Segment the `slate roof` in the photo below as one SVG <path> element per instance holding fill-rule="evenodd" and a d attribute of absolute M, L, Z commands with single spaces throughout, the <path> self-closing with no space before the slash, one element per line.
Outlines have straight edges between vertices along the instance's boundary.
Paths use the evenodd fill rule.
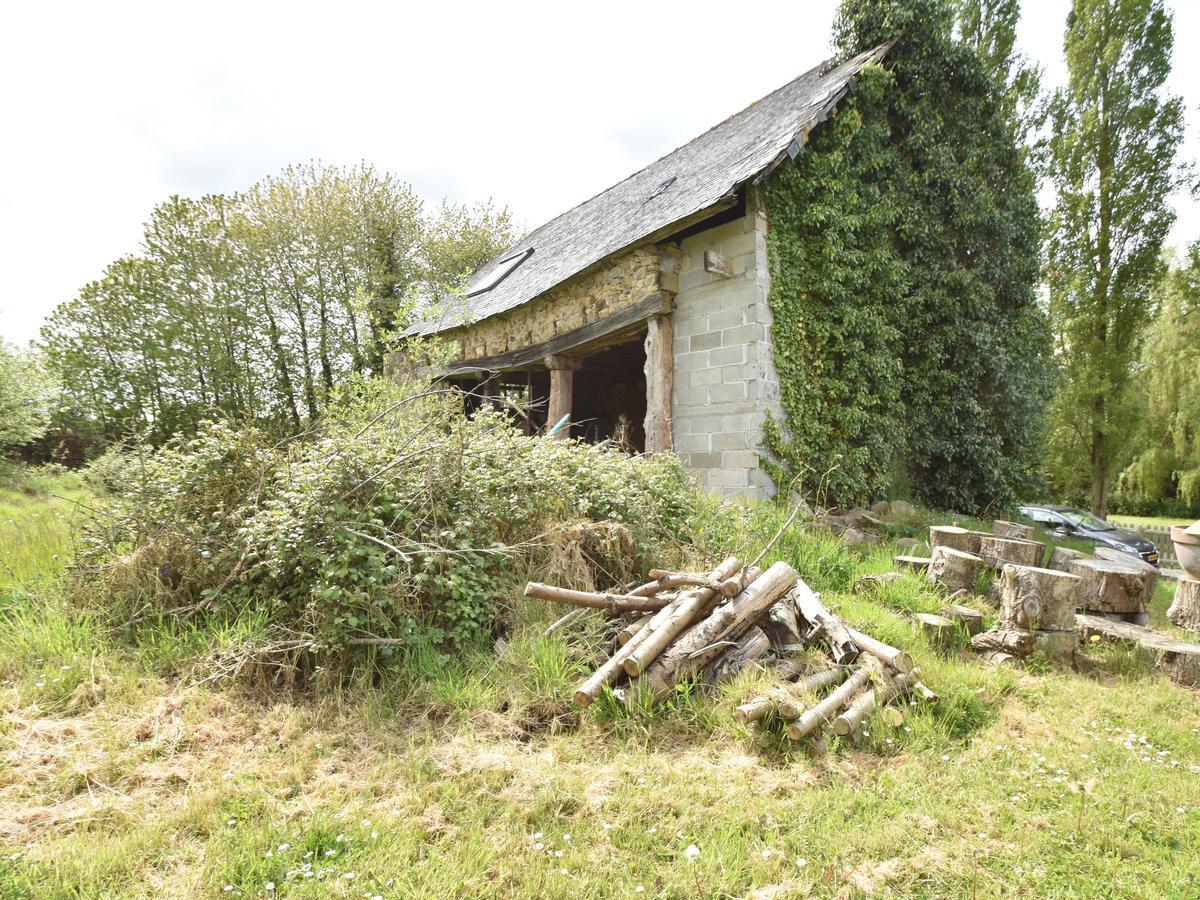
<path fill-rule="evenodd" d="M 606 257 L 628 248 L 728 198 L 745 182 L 770 170 L 787 155 L 794 157 L 803 145 L 809 130 L 825 118 L 847 89 L 851 80 L 866 64 L 881 59 L 889 45 L 882 45 L 827 71 L 828 62 L 815 67 L 696 138 L 610 188 L 541 226 L 476 272 L 466 287 L 467 298 L 442 310 L 439 318 L 417 323 L 408 329 L 410 334 L 429 334 L 475 322 L 519 307 Z M 470 297 L 472 289 L 487 282 L 495 269 L 530 248 L 534 251 L 492 288 Z"/>

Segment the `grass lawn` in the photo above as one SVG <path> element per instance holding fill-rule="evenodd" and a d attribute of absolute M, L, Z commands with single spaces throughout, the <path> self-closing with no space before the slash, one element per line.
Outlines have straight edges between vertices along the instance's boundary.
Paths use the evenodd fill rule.
<path fill-rule="evenodd" d="M 86 610 L 67 603 L 58 576 L 69 561 L 71 504 L 41 492 L 0 491 L 0 755 L 0 897 L 610 897 L 876 896 L 1189 897 L 1200 895 L 1200 705 L 1195 694 L 1150 673 L 1144 660 L 1118 646 L 1089 646 L 1079 673 L 986 667 L 961 648 L 943 655 L 926 645 L 906 613 L 937 608 L 941 600 L 915 575 L 868 600 L 828 586 L 838 565 L 861 573 L 889 568 L 890 548 L 851 558 L 829 541 L 797 538 L 781 550 L 845 618 L 911 650 L 940 704 L 905 707 L 902 725 L 873 720 L 858 744 L 833 740 L 823 756 L 732 721 L 732 706 L 755 688 L 755 675 L 706 695 L 683 693 L 659 710 L 600 703 L 580 715 L 568 702 L 589 661 L 577 635 L 540 636 L 554 611 L 526 602 L 506 652 L 418 663 L 381 680 L 299 695 L 275 686 L 208 681 L 200 658 L 238 641 L 244 622 L 141 630 L 136 641 L 100 628 Z M 1159 589 L 1154 615 L 1160 621 L 1170 593 Z M 46 486 L 84 494 L 78 482 Z"/>

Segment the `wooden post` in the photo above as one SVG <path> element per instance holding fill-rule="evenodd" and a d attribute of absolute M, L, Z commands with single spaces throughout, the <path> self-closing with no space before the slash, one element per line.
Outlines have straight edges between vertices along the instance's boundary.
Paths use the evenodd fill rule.
<path fill-rule="evenodd" d="M 666 452 L 672 449 L 671 407 L 673 388 L 673 330 L 669 315 L 652 316 L 647 323 L 648 327 L 645 343 L 646 412 L 644 421 L 645 449 L 648 453 Z"/>
<path fill-rule="evenodd" d="M 551 429 L 565 416 L 572 412 L 573 375 L 582 365 L 582 360 L 559 356 L 546 356 L 543 361 L 550 372 L 550 395 L 548 405 L 547 429 Z M 565 438 L 569 436 L 571 430 L 567 427 L 557 432 L 556 437 Z"/>

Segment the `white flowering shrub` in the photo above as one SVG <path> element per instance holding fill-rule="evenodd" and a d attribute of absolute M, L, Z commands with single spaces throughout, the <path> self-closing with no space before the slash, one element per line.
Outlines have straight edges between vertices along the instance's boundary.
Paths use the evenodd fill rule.
<path fill-rule="evenodd" d="M 465 418 L 457 394 L 447 389 L 364 382 L 346 390 L 330 407 L 327 419 L 309 435 L 278 442 L 253 427 L 214 421 L 192 439 L 152 452 L 125 453 L 119 476 L 111 459 L 103 475 L 114 494 L 91 536 L 80 576 L 87 593 L 113 598 L 118 615 L 126 617 L 167 610 L 189 616 L 230 615 L 251 604 L 268 610 L 274 623 L 331 649 L 344 649 L 375 638 L 461 649 L 502 629 L 505 610 L 528 577 L 541 578 L 549 566 L 560 579 L 610 586 L 671 557 L 694 510 L 695 495 L 677 459 L 632 457 L 611 448 L 526 436 L 499 412 L 487 411 Z M 563 572 L 564 547 L 578 566 Z"/>

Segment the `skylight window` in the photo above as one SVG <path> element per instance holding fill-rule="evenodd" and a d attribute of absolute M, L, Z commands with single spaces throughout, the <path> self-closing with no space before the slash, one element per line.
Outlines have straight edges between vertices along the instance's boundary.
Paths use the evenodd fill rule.
<path fill-rule="evenodd" d="M 465 295 L 469 298 L 490 290 L 494 288 L 510 274 L 534 252 L 534 248 L 527 248 L 499 261 L 486 276 Z"/>

